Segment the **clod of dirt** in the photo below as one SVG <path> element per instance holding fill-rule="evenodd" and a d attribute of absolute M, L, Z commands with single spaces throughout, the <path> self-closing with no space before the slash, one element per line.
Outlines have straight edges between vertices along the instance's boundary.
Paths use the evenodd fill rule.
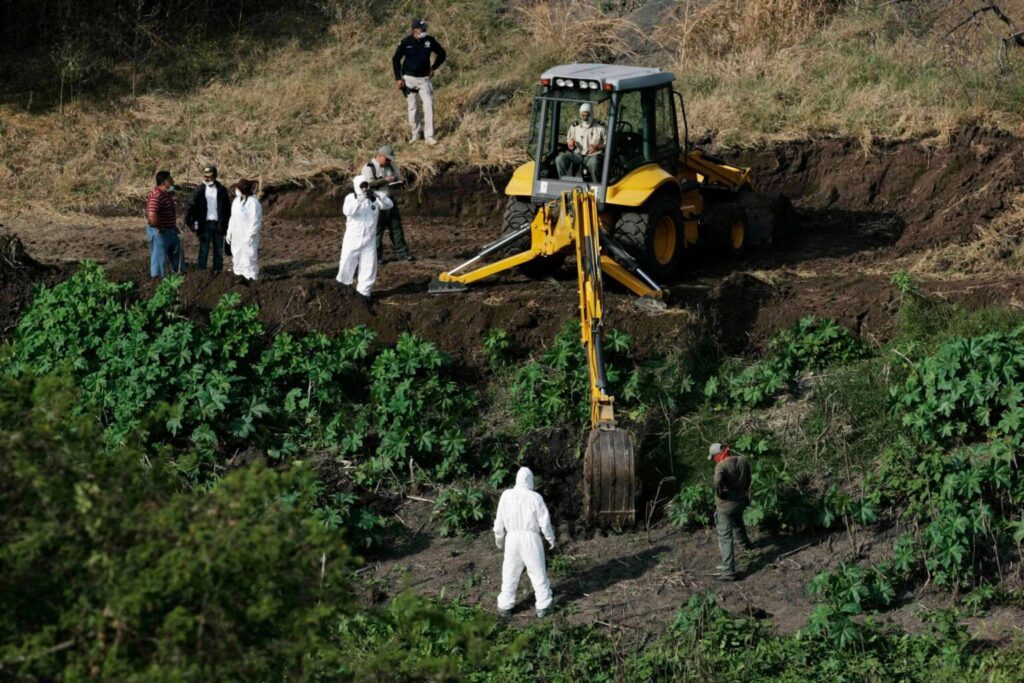
<path fill-rule="evenodd" d="M 5 233 L 0 235 L 0 339 L 5 338 L 16 325 L 24 308 L 31 299 L 34 285 L 57 272 L 56 268 L 40 263 L 29 255 L 20 239 L 15 234 Z"/>
<path fill-rule="evenodd" d="M 969 241 L 977 225 L 986 223 L 1004 209 L 1005 198 L 1024 186 L 1024 141 L 1006 132 L 974 126 L 954 132 L 943 146 L 927 141 L 885 141 L 866 151 L 859 140 L 852 138 L 816 138 L 734 153 L 729 160 L 755 168 L 755 184 L 759 190 L 784 193 L 807 208 L 832 208 L 878 212 L 898 216 L 906 225 L 896 245 L 902 254 L 934 246 Z"/>

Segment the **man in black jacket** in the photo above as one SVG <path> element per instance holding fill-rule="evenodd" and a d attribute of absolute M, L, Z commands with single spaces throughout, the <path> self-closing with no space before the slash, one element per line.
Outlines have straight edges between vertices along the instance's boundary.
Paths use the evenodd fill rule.
<path fill-rule="evenodd" d="M 427 34 L 427 25 L 423 19 L 414 19 L 411 24 L 411 35 L 404 38 L 397 47 L 393 57 L 393 70 L 397 86 L 407 97 L 408 113 L 411 130 L 411 141 L 416 141 L 422 132 L 428 145 L 435 145 L 433 111 L 433 87 L 430 78 L 446 59 L 446 52 L 436 38 Z M 423 118 L 422 127 L 418 120 L 416 99 L 417 93 L 421 99 L 423 108 Z M 431 64 L 432 53 L 434 58 Z"/>
<path fill-rule="evenodd" d="M 221 272 L 223 265 L 224 237 L 227 233 L 231 209 L 231 201 L 228 191 L 217 179 L 218 171 L 216 165 L 210 164 L 203 169 L 203 183 L 198 186 L 191 197 L 185 218 L 186 224 L 199 238 L 198 270 L 206 270 L 211 243 L 213 247 L 213 256 L 212 271 L 216 273 Z"/>

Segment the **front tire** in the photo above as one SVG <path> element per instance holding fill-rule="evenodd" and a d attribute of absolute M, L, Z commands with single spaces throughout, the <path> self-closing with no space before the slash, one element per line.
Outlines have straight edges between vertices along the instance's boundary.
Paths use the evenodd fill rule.
<path fill-rule="evenodd" d="M 686 247 L 683 215 L 679 206 L 668 197 L 658 197 L 648 201 L 641 212 L 623 212 L 616 221 L 614 234 L 630 254 L 636 258 L 648 275 L 660 282 L 670 281 L 676 278 L 680 273 Z"/>

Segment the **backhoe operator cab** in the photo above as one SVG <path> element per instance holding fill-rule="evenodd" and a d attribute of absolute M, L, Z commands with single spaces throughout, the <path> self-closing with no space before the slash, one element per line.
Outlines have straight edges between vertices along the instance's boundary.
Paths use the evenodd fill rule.
<path fill-rule="evenodd" d="M 605 201 L 609 182 L 613 185 L 630 171 L 653 162 L 672 174 L 678 161 L 679 146 L 671 84 L 674 78 L 673 74 L 655 69 L 593 65 L 572 65 L 551 70 L 543 75 L 534 105 L 529 148 L 534 159 L 538 159 L 531 196 L 549 199 L 584 182 L 597 191 L 599 203 Z M 607 145 L 600 157 L 599 177 L 591 177 L 585 165 L 580 176 L 559 176 L 556 163 L 558 155 L 567 151 L 567 130 L 580 121 L 580 106 L 585 102 L 593 106 L 592 126 L 606 128 Z"/>
<path fill-rule="evenodd" d="M 671 281 L 680 275 L 684 248 L 704 242 L 738 252 L 753 236 L 765 241 L 771 228 L 748 231 L 748 222 L 759 219 L 758 210 L 745 197 L 749 192 L 749 170 L 732 167 L 687 145 L 682 97 L 673 90 L 674 74 L 654 68 L 596 64 L 573 64 L 554 67 L 542 73 L 535 97 L 528 144 L 531 161 L 517 168 L 505 190 L 508 199 L 502 232 L 512 233 L 531 222 L 539 207 L 575 187 L 585 186 L 596 193 L 602 228 L 615 237 L 657 281 Z M 580 120 L 580 107 L 584 102 L 592 105 L 592 125 L 606 128 L 606 146 L 592 175 L 586 163 L 572 166 L 572 175 L 559 175 L 559 156 L 567 152 L 566 131 Z M 531 275 L 539 275 L 561 264 L 560 258 L 530 264 Z M 676 109 L 677 99 L 682 113 L 684 146 L 681 142 Z M 563 160 L 562 171 L 570 167 Z"/>

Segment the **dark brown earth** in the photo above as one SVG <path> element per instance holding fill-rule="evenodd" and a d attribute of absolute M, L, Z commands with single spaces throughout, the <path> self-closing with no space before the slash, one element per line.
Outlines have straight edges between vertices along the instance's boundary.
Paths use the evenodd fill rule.
<path fill-rule="evenodd" d="M 668 310 L 659 315 L 641 311 L 624 292 L 611 287 L 606 308 L 608 325 L 631 333 L 638 353 L 684 347 L 697 337 L 711 335 L 729 353 L 757 353 L 773 333 L 810 314 L 831 317 L 868 340 L 884 340 L 892 334 L 899 298 L 889 278 L 935 248 L 970 243 L 1024 191 L 1024 139 L 971 127 L 953 134 L 946 145 L 921 142 L 878 143 L 869 151 L 853 138 L 824 138 L 784 143 L 725 155 L 733 162 L 753 165 L 759 189 L 787 194 L 797 208 L 793 220 L 773 243 L 727 261 L 709 253 L 694 253 L 683 281 L 671 285 Z M 387 262 L 381 268 L 373 314 L 361 308 L 352 292 L 333 281 L 342 233 L 337 207 L 346 188 L 325 177 L 300 186 L 268 189 L 261 253 L 262 279 L 247 287 L 228 274 L 187 273 L 182 293 L 186 314 L 200 316 L 230 290 L 259 305 L 261 317 L 273 330 L 336 330 L 367 323 L 387 343 L 406 331 L 423 335 L 469 366 L 480 364 L 481 341 L 492 327 L 506 328 L 521 349 L 540 349 L 550 342 L 564 321 L 576 315 L 575 273 L 568 268 L 554 277 L 536 282 L 510 272 L 460 295 L 428 296 L 427 282 L 471 255 L 499 233 L 506 171 L 463 171 L 452 167 L 429 186 L 408 192 L 400 200 L 415 263 Z M 811 603 L 804 590 L 812 575 L 841 561 L 867 557 L 885 550 L 893 534 L 885 532 L 853 541 L 844 534 L 764 539 L 746 580 L 736 584 L 716 585 L 706 573 L 716 564 L 716 545 L 710 533 L 680 534 L 664 526 L 621 535 L 585 537 L 563 522 L 579 506 L 571 498 L 551 501 L 564 541 L 553 562 L 563 619 L 599 623 L 618 633 L 643 634 L 663 628 L 673 611 L 696 590 L 715 589 L 727 607 L 772 615 L 779 630 L 787 633 L 804 625 Z M 134 280 L 143 294 L 155 286 L 147 276 L 148 254 L 141 218 L 105 213 L 91 216 L 5 216 L 6 230 L 19 235 L 27 251 L 0 240 L 0 335 L 7 337 L 35 282 L 64 278 L 85 257 L 105 264 L 113 278 Z M 404 528 L 391 555 L 374 561 L 361 573 L 367 601 L 393 595 L 404 586 L 490 606 L 497 588 L 501 560 L 486 532 L 472 538 L 441 539 L 436 535 L 427 503 L 404 499 L 397 513 Z M 984 269 L 920 273 L 922 291 L 975 306 L 996 304 L 1020 307 L 1024 301 L 1024 277 L 996 257 Z M 928 593 L 903 599 L 905 603 L 887 617 L 918 629 L 913 611 L 948 603 L 949 595 Z M 1008 608 L 971 625 L 986 637 L 1001 637 L 1022 623 L 1020 612 Z M 532 464 L 563 482 L 571 482 L 571 467 L 560 467 L 557 459 Z M 186 254 L 194 264 L 196 240 L 185 235 Z M 555 447 L 559 458 L 572 449 Z"/>
<path fill-rule="evenodd" d="M 796 217 L 772 246 L 755 248 L 739 259 L 726 260 L 705 252 L 693 255 L 687 278 L 671 287 L 670 309 L 662 316 L 639 312 L 622 292 L 611 288 L 607 322 L 633 334 L 638 352 L 686 343 L 699 329 L 715 335 L 729 351 L 757 350 L 776 331 L 809 314 L 832 317 L 859 334 L 883 340 L 891 334 L 897 296 L 889 281 L 893 272 L 930 247 L 966 242 L 1008 205 L 1008 197 L 1024 188 L 1024 141 L 1003 133 L 971 128 L 954 133 L 946 147 L 918 142 L 878 143 L 869 153 L 856 139 L 830 138 L 791 142 L 729 155 L 731 161 L 752 164 L 759 189 L 785 193 L 797 205 Z M 405 330 L 420 334 L 472 362 L 485 332 L 496 325 L 507 329 L 524 349 L 544 344 L 575 310 L 574 273 L 568 268 L 551 280 L 529 281 L 515 274 L 504 274 L 464 295 L 426 296 L 429 279 L 467 258 L 498 234 L 506 172 L 451 170 L 427 187 L 409 191 L 401 199 L 409 242 L 419 262 L 383 264 L 376 291 L 380 303 L 374 316 L 367 315 L 333 280 L 343 227 L 336 210 L 345 188 L 324 177 L 301 187 L 270 188 L 265 199 L 267 218 L 260 254 L 264 277 L 252 287 L 242 290 L 231 277 L 189 273 L 184 290 L 185 304 L 199 312 L 212 306 L 225 291 L 239 290 L 245 300 L 260 302 L 263 320 L 282 329 L 335 331 L 361 322 L 371 325 L 386 343 Z M 108 265 L 115 276 L 134 280 L 147 292 L 147 248 L 140 221 L 129 217 L 93 216 L 76 224 L 73 218 L 39 221 L 17 215 L 5 221 L 36 259 L 65 267 L 87 257 Z M 936 273 L 921 283 L 924 290 L 976 305 L 1024 302 L 1024 277 L 1003 269 L 980 274 Z M 196 239 L 185 235 L 186 254 L 195 262 Z"/>
<path fill-rule="evenodd" d="M 743 562 L 742 580 L 732 583 L 717 582 L 711 574 L 719 559 L 714 529 L 683 533 L 662 522 L 647 529 L 642 521 L 633 533 L 569 535 L 563 526 L 555 531 L 560 545 L 546 557 L 558 611 L 555 618 L 573 623 L 597 624 L 623 635 L 629 642 L 642 643 L 664 631 L 676 610 L 697 592 L 712 591 L 727 610 L 772 620 L 776 633 L 791 633 L 805 626 L 815 603 L 805 589 L 812 577 L 845 561 L 882 561 L 903 529 L 775 536 L 752 533 L 753 549 Z M 361 597 L 369 604 L 380 603 L 409 588 L 427 596 L 440 596 L 493 610 L 500 585 L 502 556 L 486 526 L 465 537 L 442 538 L 432 531 L 429 499 L 407 499 L 396 513 L 402 527 L 386 558 L 370 558 L 359 572 Z M 950 606 L 956 599 L 948 593 L 926 587 L 897 594 L 895 608 L 882 615 L 879 621 L 897 624 L 911 632 L 928 631 L 917 614 Z M 967 621 L 976 637 L 999 641 L 1019 636 L 1024 619 L 1024 609 L 1004 607 Z M 514 621 L 522 626 L 534 619 L 532 589 L 525 573 L 520 583 Z M 1013 585 L 1020 585 L 1020 565 L 1004 569 Z"/>

